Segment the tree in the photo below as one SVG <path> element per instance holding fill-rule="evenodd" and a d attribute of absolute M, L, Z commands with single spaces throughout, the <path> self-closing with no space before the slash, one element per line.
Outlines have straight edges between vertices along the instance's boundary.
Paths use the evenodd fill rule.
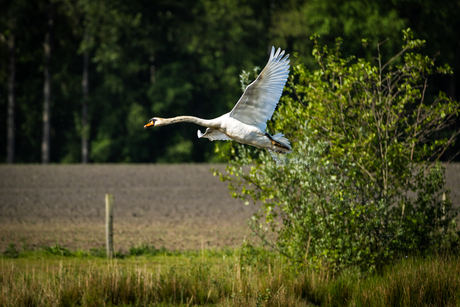
<path fill-rule="evenodd" d="M 9 12 L 11 17 L 4 21 L 3 25 L 6 31 L 0 34 L 1 41 L 7 45 L 8 73 L 7 118 L 6 153 L 6 163 L 13 163 L 15 154 L 15 106 L 16 102 L 15 95 L 16 71 L 16 40 L 17 18 L 14 13 L 18 12 L 20 8 L 20 5 L 14 5 L 10 5 L 5 7 L 4 9 Z"/>
<path fill-rule="evenodd" d="M 345 37 L 340 51 L 346 56 L 353 54 L 372 62 L 373 51 L 361 48 L 361 38 L 367 38 L 370 46 L 389 37 L 384 49 L 395 54 L 400 51 L 398 41 L 401 29 L 411 25 L 418 36 L 431 41 L 426 53 L 432 57 L 440 50 L 436 64 L 452 63 L 454 74 L 435 76 L 426 91 L 427 99 L 443 89 L 452 100 L 458 95 L 457 61 L 459 20 L 456 16 L 458 2 L 445 0 L 441 3 L 427 0 L 422 4 L 412 0 L 387 2 L 383 1 L 290 0 L 286 1 L 238 0 L 128 1 L 51 0 L 54 11 L 50 72 L 51 93 L 49 119 L 49 144 L 54 144 L 48 159 L 53 163 L 99 162 L 193 162 L 215 161 L 219 158 L 213 153 L 214 144 L 195 137 L 196 128 L 187 124 L 144 132 L 142 127 L 151 116 L 173 116 L 181 113 L 211 118 L 229 111 L 240 95 L 238 77 L 241 71 L 264 65 L 269 47 L 278 45 L 293 54 L 311 70 L 316 63 L 310 55 L 314 45 L 307 37 L 318 32 L 326 43 L 333 43 L 336 36 Z M 50 1 L 44 0 L 30 2 L 1 0 L 0 32 L 3 36 L 0 46 L 0 107 L 4 112 L 0 133 L 0 148 L 8 148 L 7 127 L 9 68 L 8 40 L 10 31 L 10 19 L 16 18 L 15 47 L 15 163 L 36 163 L 42 160 L 43 123 L 44 99 L 45 51 L 43 46 Z M 444 152 L 443 160 L 453 157 L 457 149 L 451 147 Z M 6 150 L 0 152 L 0 159 L 7 161 L 7 154 Z"/>
<path fill-rule="evenodd" d="M 438 54 L 436 58 L 438 65 L 450 63 L 454 74 L 432 76 L 432 87 L 427 89 L 426 95 L 434 95 L 440 90 L 453 100 L 457 100 L 459 94 L 460 82 L 456 77 L 460 68 L 460 62 L 457 56 L 460 52 L 460 40 L 458 34 L 460 27 L 460 22 L 456 15 L 460 5 L 458 1 L 441 1 L 429 0 L 421 2 L 412 0 L 396 1 L 349 1 L 291 0 L 283 3 L 273 16 L 270 31 L 272 43 L 285 45 L 290 50 L 297 52 L 301 61 L 310 69 L 314 68 L 315 62 L 309 55 L 314 45 L 308 38 L 315 33 L 320 34 L 324 42 L 328 44 L 334 43 L 335 36 L 344 38 L 342 49 L 344 56 L 355 55 L 371 61 L 373 54 L 369 49 L 360 48 L 361 39 L 366 38 L 369 44 L 374 45 L 388 38 L 385 48 L 390 52 L 395 54 L 400 51 L 398 42 L 401 30 L 410 27 L 417 36 L 430 42 L 425 51 L 431 58 Z M 455 144 L 444 153 L 443 160 L 450 160 L 460 149 L 460 144 Z M 450 128 L 454 130 L 460 128 L 460 119 Z"/>
<path fill-rule="evenodd" d="M 13 3 L 2 3 L 2 6 L 5 12 L 8 17 L 0 21 L 0 39 L 7 47 L 6 53 L 4 58 L 7 59 L 7 65 L 6 73 L 8 81 L 6 81 L 8 94 L 7 97 L 7 102 L 6 139 L 6 163 L 14 163 L 15 159 L 16 135 L 16 87 L 17 79 L 16 75 L 17 67 L 17 42 L 18 38 L 17 33 L 20 33 L 22 29 L 21 27 L 25 13 L 26 4 L 20 0 Z"/>
<path fill-rule="evenodd" d="M 89 83 L 89 51 L 86 47 L 83 52 L 83 58 L 82 81 L 83 104 L 82 109 L 82 138 L 81 136 L 82 142 L 82 163 L 85 164 L 89 162 L 89 135 L 88 112 L 88 105 Z M 89 36 L 87 32 L 89 30 L 85 30 L 84 39 L 85 44 L 89 40 Z"/>
<path fill-rule="evenodd" d="M 370 38 L 372 45 L 389 38 L 387 48 L 392 52 L 396 52 L 399 46 L 396 42 L 399 38 L 399 33 L 407 24 L 404 16 L 400 16 L 396 8 L 385 1 L 341 1 L 333 0 L 327 1 L 315 0 L 311 1 L 299 0 L 290 0 L 282 4 L 279 10 L 274 14 L 270 31 L 272 41 L 276 44 L 286 45 L 289 50 L 293 50 L 298 53 L 301 60 L 308 68 L 313 68 L 315 64 L 314 60 L 309 56 L 314 46 L 309 37 L 317 32 L 325 43 L 333 43 L 336 37 L 344 37 L 344 45 L 342 51 L 347 55 L 356 55 L 370 59 L 373 55 L 367 50 L 360 48 L 360 42 L 362 38 Z"/>
<path fill-rule="evenodd" d="M 11 21 L 10 29 L 10 33 L 8 39 L 9 67 L 8 95 L 8 108 L 7 115 L 8 113 L 7 126 L 7 163 L 14 163 L 15 147 L 15 96 L 16 64 L 15 57 L 16 51 L 15 38 L 15 34 L 16 22 L 14 18 Z"/>
<path fill-rule="evenodd" d="M 43 45 L 44 51 L 44 80 L 43 93 L 44 97 L 43 110 L 43 129 L 41 149 L 42 151 L 42 163 L 47 165 L 50 161 L 50 138 L 51 116 L 51 110 L 50 106 L 51 96 L 51 69 L 52 47 L 52 35 L 54 23 L 54 12 L 53 3 L 50 1 L 48 1 L 47 8 L 47 20 L 46 31 Z"/>
<path fill-rule="evenodd" d="M 238 147 L 237 153 L 227 171 L 230 175 L 221 175 L 222 180 L 229 180 L 235 197 L 262 202 L 263 211 L 254 217 L 253 230 L 266 242 L 297 263 L 339 270 L 354 264 L 366 271 L 378 269 L 404 255 L 453 248 L 458 244 L 459 233 L 455 221 L 459 210 L 453 209 L 445 185 L 444 171 L 438 162 L 441 155 L 453 142 L 459 134 L 458 129 L 441 138 L 436 135 L 439 131 L 445 131 L 454 121 L 460 110 L 460 104 L 451 100 L 442 92 L 431 100 L 425 96 L 429 76 L 435 73 L 447 74 L 452 72 L 448 66 L 434 66 L 434 60 L 413 51 L 423 45 L 425 41 L 413 39 L 409 29 L 404 33 L 404 45 L 400 52 L 385 62 L 380 51 L 381 44 L 377 45 L 377 63 L 373 64 L 362 58 L 342 58 L 340 52 L 341 40 L 337 41 L 336 49 L 321 47 L 315 38 L 313 52 L 319 68 L 311 72 L 300 64 L 294 67 L 294 75 L 287 90 L 293 95 L 284 97 L 272 123 L 273 130 L 291 131 L 289 137 L 293 144 L 294 154 L 280 164 L 275 163 L 264 151 L 255 156 L 243 147 Z M 273 244 L 265 238 L 263 216 L 278 236 Z M 250 171 L 246 173 L 243 165 L 250 165 Z"/>
<path fill-rule="evenodd" d="M 82 100 L 80 129 L 81 139 L 81 161 L 84 165 L 89 162 L 89 128 L 90 130 L 89 121 L 88 107 L 89 99 L 89 74 L 90 52 L 93 47 L 94 41 L 94 37 L 97 32 L 97 24 L 100 19 L 100 12 L 98 9 L 100 1 L 90 1 L 82 0 L 78 1 L 66 0 L 62 0 L 63 9 L 75 35 L 80 39 L 79 50 L 76 52 L 82 54 L 82 73 L 81 80 Z"/>

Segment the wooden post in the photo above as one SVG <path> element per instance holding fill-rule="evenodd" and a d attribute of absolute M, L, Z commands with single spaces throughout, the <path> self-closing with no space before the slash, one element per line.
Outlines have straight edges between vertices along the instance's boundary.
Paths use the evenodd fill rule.
<path fill-rule="evenodd" d="M 111 194 L 106 194 L 105 198 L 106 206 L 106 238 L 107 252 L 107 256 L 110 260 L 111 259 L 113 258 L 113 195 Z"/>
<path fill-rule="evenodd" d="M 441 220 L 443 220 L 444 221 L 446 216 L 445 213 L 446 215 L 445 208 L 446 199 L 446 195 L 445 191 L 442 195 L 442 215 Z"/>

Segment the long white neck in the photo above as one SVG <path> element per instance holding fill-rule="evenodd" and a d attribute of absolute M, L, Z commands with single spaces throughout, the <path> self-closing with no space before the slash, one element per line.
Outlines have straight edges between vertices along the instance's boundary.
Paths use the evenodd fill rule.
<path fill-rule="evenodd" d="M 161 119 L 162 125 L 167 125 L 182 122 L 188 122 L 211 128 L 219 128 L 215 120 L 207 120 L 192 116 L 176 116 L 178 117 L 170 118 L 163 118 Z"/>

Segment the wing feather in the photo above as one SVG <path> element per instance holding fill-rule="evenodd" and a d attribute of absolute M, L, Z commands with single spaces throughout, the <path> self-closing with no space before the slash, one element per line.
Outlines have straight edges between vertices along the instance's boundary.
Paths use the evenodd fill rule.
<path fill-rule="evenodd" d="M 272 47 L 270 57 L 265 67 L 253 83 L 247 86 L 243 94 L 229 115 L 246 124 L 255 126 L 262 130 L 266 129 L 266 123 L 271 117 L 280 98 L 289 73 L 289 55 L 284 56 L 285 51 L 281 51 L 279 47 L 275 54 L 275 48 Z"/>
<path fill-rule="evenodd" d="M 217 130 L 211 128 L 207 128 L 204 134 L 199 130 L 197 132 L 198 138 L 207 138 L 211 141 L 220 140 L 233 140 L 225 134 Z"/>

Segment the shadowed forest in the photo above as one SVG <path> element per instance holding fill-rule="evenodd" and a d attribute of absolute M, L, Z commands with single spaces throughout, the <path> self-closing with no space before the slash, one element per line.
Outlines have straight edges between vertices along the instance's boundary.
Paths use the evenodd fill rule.
<path fill-rule="evenodd" d="M 0 161 L 20 163 L 137 162 L 213 162 L 222 161 L 214 152 L 214 144 L 196 137 L 196 128 L 188 123 L 144 131 L 143 126 L 153 116 L 168 117 L 185 114 L 206 118 L 216 117 L 229 111 L 241 95 L 240 74 L 265 65 L 271 45 L 286 49 L 291 55 L 291 64 L 304 63 L 308 69 L 317 69 L 318 65 L 312 56 L 313 42 L 310 37 L 317 32 L 323 45 L 333 44 L 337 36 L 343 39 L 341 50 L 344 57 L 353 55 L 375 61 L 377 43 L 389 39 L 381 48 L 382 56 L 392 56 L 400 51 L 401 30 L 411 28 L 416 38 L 426 40 L 425 48 L 418 51 L 436 60 L 437 65 L 450 64 L 454 75 L 433 77 L 427 92 L 436 93 L 443 90 L 452 100 L 458 100 L 460 39 L 459 1 L 419 1 L 411 0 L 377 1 L 293 0 L 288 1 L 234 0 L 226 1 L 194 0 L 172 1 L 68 0 L 10 1 L 0 0 L 0 123 Z M 460 147 L 456 145 L 445 152 L 443 160 L 451 158 Z"/>

